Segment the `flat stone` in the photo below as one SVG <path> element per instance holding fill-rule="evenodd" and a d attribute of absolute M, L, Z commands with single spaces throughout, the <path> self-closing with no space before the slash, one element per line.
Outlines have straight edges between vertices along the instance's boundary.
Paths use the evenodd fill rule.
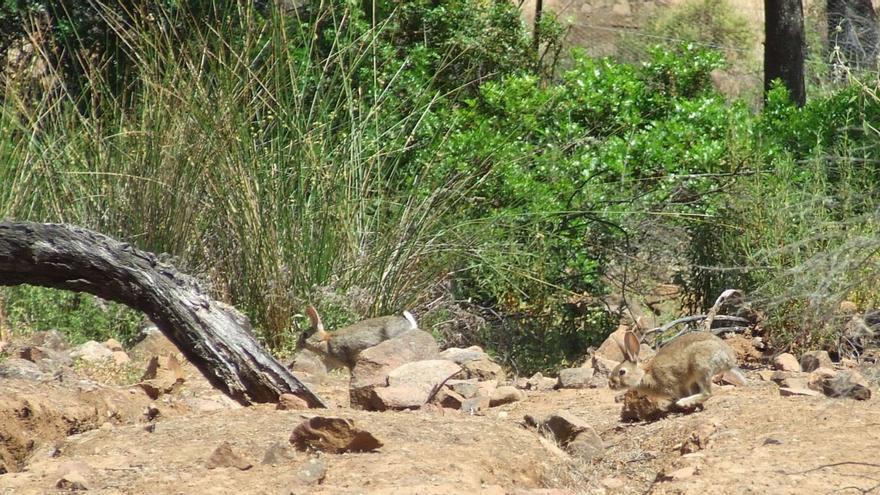
<path fill-rule="evenodd" d="M 687 436 L 680 449 L 680 454 L 690 454 L 705 449 L 708 445 L 710 439 L 718 429 L 716 424 L 709 422 L 705 422 L 697 425 Z"/>
<path fill-rule="evenodd" d="M 490 399 L 490 407 L 494 407 L 518 401 L 525 399 L 525 394 L 520 390 L 512 386 L 501 386 L 492 392 Z"/>
<path fill-rule="evenodd" d="M 776 372 L 772 370 L 761 370 L 756 372 L 759 378 L 763 381 L 767 382 L 772 381 L 773 376 Z"/>
<path fill-rule="evenodd" d="M 494 380 L 487 380 L 478 382 L 478 388 L 477 395 L 481 395 L 491 397 L 492 395 L 499 386 L 498 382 Z"/>
<path fill-rule="evenodd" d="M 780 387 L 779 391 L 781 396 L 787 397 L 788 396 L 804 396 L 817 397 L 821 395 L 819 392 L 812 390 L 808 388 L 796 388 Z"/>
<path fill-rule="evenodd" d="M 38 331 L 28 337 L 28 341 L 31 345 L 48 348 L 57 351 L 66 351 L 70 347 L 66 337 L 60 332 L 56 330 L 50 330 L 46 331 Z"/>
<path fill-rule="evenodd" d="M 185 377 L 181 366 L 177 358 L 172 355 L 163 355 L 161 356 L 153 356 L 148 363 L 141 381 L 141 387 L 154 399 L 159 395 L 166 393 L 171 393 L 177 386 L 185 381 Z"/>
<path fill-rule="evenodd" d="M 28 360 L 16 357 L 9 357 L 0 361 L 0 378 L 15 378 L 27 380 L 40 381 L 52 379 L 52 377 L 41 370 L 37 364 Z"/>
<path fill-rule="evenodd" d="M 69 461 L 61 464 L 58 468 L 55 475 L 57 479 L 55 483 L 55 487 L 61 490 L 70 491 L 86 491 L 93 488 L 89 480 L 95 472 L 89 465 L 79 461 Z"/>
<path fill-rule="evenodd" d="M 143 338 L 130 349 L 131 355 L 136 356 L 176 356 L 181 355 L 179 350 L 156 326 L 151 324 L 145 327 L 142 331 Z"/>

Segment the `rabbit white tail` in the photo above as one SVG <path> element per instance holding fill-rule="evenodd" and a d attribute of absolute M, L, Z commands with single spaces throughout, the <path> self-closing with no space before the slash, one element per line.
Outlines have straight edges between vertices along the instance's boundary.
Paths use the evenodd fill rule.
<path fill-rule="evenodd" d="M 747 386 L 747 379 L 744 373 L 740 368 L 735 366 L 729 370 L 728 378 L 732 378 L 733 385 L 740 387 Z"/>
<path fill-rule="evenodd" d="M 410 312 L 405 310 L 404 312 L 403 310 L 403 315 L 411 325 L 411 329 L 416 329 L 419 327 L 415 318 Z"/>

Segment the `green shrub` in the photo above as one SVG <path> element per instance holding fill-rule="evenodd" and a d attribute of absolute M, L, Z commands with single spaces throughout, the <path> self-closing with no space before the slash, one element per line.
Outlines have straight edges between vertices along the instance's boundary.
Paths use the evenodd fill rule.
<path fill-rule="evenodd" d="M 880 104 L 855 87 L 810 100 L 804 108 L 796 108 L 788 101 L 785 89 L 778 85 L 770 94 L 764 112 L 756 119 L 755 173 L 739 178 L 719 203 L 715 222 L 694 226 L 692 253 L 694 290 L 700 291 L 706 304 L 725 287 L 745 288 L 769 318 L 767 327 L 776 345 L 785 346 L 835 348 L 843 322 L 835 321 L 838 302 L 854 299 L 862 309 L 874 307 L 880 302 L 880 293 L 876 289 L 880 266 L 877 251 L 878 218 L 877 161 L 880 142 L 870 123 L 876 120 Z"/>
<path fill-rule="evenodd" d="M 89 340 L 104 341 L 112 337 L 118 339 L 124 344 L 130 344 L 137 336 L 138 329 L 143 316 L 119 304 L 108 302 L 87 294 L 29 286 L 19 286 L 0 289 L 0 300 L 3 304 L 10 326 L 16 333 L 24 335 L 37 331 L 56 330 L 65 334 L 72 344 L 78 344 Z"/>

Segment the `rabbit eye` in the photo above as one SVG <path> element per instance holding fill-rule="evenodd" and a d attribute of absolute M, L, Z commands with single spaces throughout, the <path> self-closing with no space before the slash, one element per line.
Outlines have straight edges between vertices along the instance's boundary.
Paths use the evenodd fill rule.
<path fill-rule="evenodd" d="M 622 376 L 626 374 L 626 369 L 620 369 L 618 374 Z"/>

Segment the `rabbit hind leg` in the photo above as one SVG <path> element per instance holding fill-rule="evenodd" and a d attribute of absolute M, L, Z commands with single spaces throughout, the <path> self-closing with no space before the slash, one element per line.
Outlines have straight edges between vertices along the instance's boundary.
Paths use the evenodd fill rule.
<path fill-rule="evenodd" d="M 690 387 L 691 395 L 681 398 L 676 401 L 676 406 L 683 408 L 691 408 L 700 405 L 711 396 L 710 385 L 705 379 L 695 381 Z"/>

